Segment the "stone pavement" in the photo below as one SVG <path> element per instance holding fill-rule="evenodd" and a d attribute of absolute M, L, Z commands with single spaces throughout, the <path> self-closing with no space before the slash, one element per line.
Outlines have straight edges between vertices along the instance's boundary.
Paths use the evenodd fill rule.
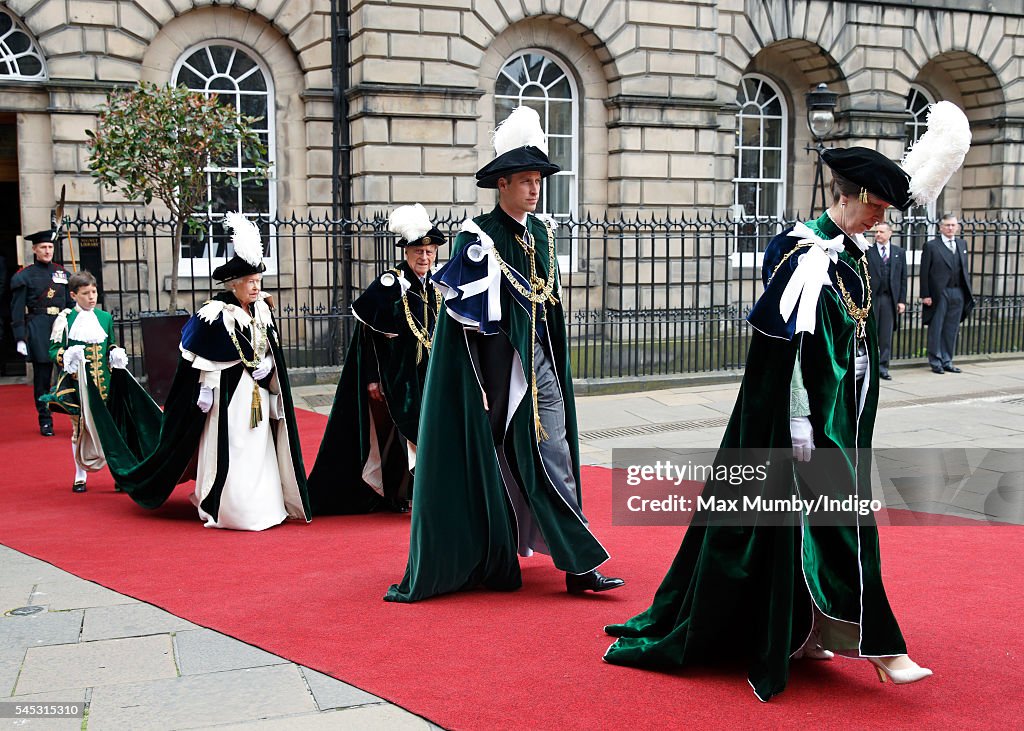
<path fill-rule="evenodd" d="M 436 729 L 426 720 L 351 686 L 72 575 L 45 563 L 0 545 L 0 729 L 176 729 L 193 728 L 244 729 Z M 883 382 L 874 442 L 876 447 L 1024 447 L 1024 358 L 959 360 L 963 373 L 937 376 L 920 364 L 893 368 L 893 381 Z M 610 466 L 613 447 L 717 447 L 740 384 L 735 373 L 706 378 L 679 379 L 671 388 L 579 397 L 577 401 L 583 463 Z M 15 702 L 88 704 L 86 718 L 31 720 L 12 718 Z M 324 413 L 329 411 L 334 385 L 296 387 L 296 404 Z M 635 384 L 650 389 L 650 382 Z"/>

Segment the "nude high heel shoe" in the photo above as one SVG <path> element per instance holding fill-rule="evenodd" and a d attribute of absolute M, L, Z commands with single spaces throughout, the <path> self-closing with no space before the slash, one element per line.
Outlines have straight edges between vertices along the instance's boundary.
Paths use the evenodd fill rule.
<path fill-rule="evenodd" d="M 871 657 L 867 658 L 874 666 L 879 677 L 880 682 L 886 682 L 887 676 L 895 684 L 906 684 L 916 682 L 932 675 L 933 673 L 930 669 L 921 667 L 911 660 L 905 655 L 901 656 L 892 656 L 892 660 L 899 657 L 905 657 L 914 666 L 900 669 L 891 669 L 882 662 L 883 658 L 879 658 Z"/>

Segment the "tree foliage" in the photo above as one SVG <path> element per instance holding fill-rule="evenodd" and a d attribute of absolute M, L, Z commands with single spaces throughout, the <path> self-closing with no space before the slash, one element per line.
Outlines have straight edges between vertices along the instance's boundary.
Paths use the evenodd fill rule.
<path fill-rule="evenodd" d="M 215 184 L 222 181 L 238 185 L 237 169 L 218 170 L 219 162 L 233 168 L 240 154 L 250 178 L 266 178 L 269 173 L 266 148 L 253 126 L 260 118 L 241 115 L 233 106 L 221 103 L 217 96 L 189 90 L 183 86 L 162 86 L 142 81 L 137 88 L 115 90 L 108 95 L 106 104 L 100 107 L 96 131 L 87 130 L 90 151 L 89 168 L 97 183 L 105 189 L 118 190 L 130 200 L 142 200 L 148 205 L 155 199 L 162 201 L 171 213 L 173 223 L 172 284 L 169 311 L 177 311 L 177 273 L 183 227 L 195 222 L 191 215 L 207 202 L 207 173 Z"/>

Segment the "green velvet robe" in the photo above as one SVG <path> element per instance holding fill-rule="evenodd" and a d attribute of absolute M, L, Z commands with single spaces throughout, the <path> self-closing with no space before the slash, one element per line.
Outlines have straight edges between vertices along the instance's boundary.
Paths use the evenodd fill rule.
<path fill-rule="evenodd" d="M 451 260 L 434 277 L 447 288 L 444 314 L 439 318 L 429 365 L 421 414 L 412 510 L 409 560 L 403 581 L 389 588 L 385 600 L 407 602 L 481 586 L 498 590 L 515 590 L 522 585 L 517 554 L 522 544 L 518 520 L 507 490 L 516 490 L 528 502 L 532 522 L 539 528 L 548 552 L 559 570 L 580 574 L 595 568 L 608 558 L 608 554 L 569 505 L 557 493 L 546 474 L 537 447 L 533 401 L 528 392 L 517 404 L 504 430 L 495 436 L 483 403 L 481 387 L 469 350 L 469 337 L 504 338 L 511 344 L 513 379 L 530 384 L 529 366 L 533 340 L 529 310 L 514 297 L 508 280 L 499 273 L 501 321 L 490 321 L 486 304 L 487 292 L 468 298 L 459 286 L 482 279 L 491 257 L 480 257 L 479 236 L 463 231 L 455 241 Z M 564 314 L 560 301 L 544 306 L 545 330 L 564 405 L 567 439 L 580 505 L 578 438 Z M 493 212 L 477 217 L 472 221 L 490 236 L 504 261 L 517 272 L 529 273 L 528 256 L 514 238 L 515 223 L 498 207 Z M 539 219 L 530 215 L 527 223 L 536 242 L 537 275 L 547 277 L 549 257 L 547 228 Z M 515 484 L 505 485 L 497 459 L 501 449 L 514 475 Z"/>
<path fill-rule="evenodd" d="M 436 325 L 437 309 L 436 289 L 428 278 L 426 290 L 405 261 L 373 282 L 353 304 L 357 322 L 340 377 L 330 415 L 316 460 L 308 478 L 308 487 L 313 514 L 358 514 L 387 509 L 389 499 L 407 499 L 399 493 L 400 484 L 412 479 L 405 441 L 416 446 L 422 393 L 431 351 L 423 347 L 408 326 L 397 273 L 401 272 L 410 286 L 408 294 L 410 313 L 418 327 L 432 333 Z M 372 431 L 371 400 L 365 387 L 373 382 L 381 384 L 386 404 L 375 412 L 387 423 L 374 423 L 376 431 Z M 365 471 L 371 471 L 370 479 L 382 484 L 369 484 Z"/>
<path fill-rule="evenodd" d="M 831 619 L 829 626 L 847 629 L 854 642 L 833 644 L 828 648 L 851 655 L 876 656 L 903 654 L 907 649 L 882 587 L 877 529 L 870 517 L 846 515 L 847 525 L 823 525 L 814 519 L 794 519 L 792 525 L 727 525 L 721 520 L 690 526 L 674 561 L 656 593 L 651 607 L 623 624 L 606 626 L 606 632 L 620 638 L 606 651 L 605 660 L 615 664 L 664 669 L 747 658 L 749 681 L 758 698 L 765 701 L 785 689 L 791 655 L 801 647 L 811 631 L 813 605 Z M 870 496 L 870 449 L 878 397 L 877 335 L 873 314 L 867 320 L 868 382 L 862 408 L 858 408 L 855 373 L 856 323 L 848 312 L 836 283 L 840 275 L 856 304 L 864 303 L 859 248 L 844 236 L 845 249 L 829 267 L 831 285 L 822 288 L 817 301 L 815 333 L 793 334 L 796 313 L 785 323 L 779 314 L 779 298 L 798 262 L 795 254 L 781 265 L 749 317 L 755 327 L 739 394 L 721 445 L 723 449 L 766 449 L 772 463 L 762 490 L 777 497 L 780 484 L 791 494 L 807 495 L 809 491 Z M 794 476 L 790 430 L 790 383 L 798 352 L 817 450 L 832 448 L 830 465 L 845 461 L 845 468 L 830 473 L 822 483 L 810 485 Z M 773 240 L 765 253 L 765 273 L 769 275 L 797 242 L 786 230 Z M 807 226 L 828 240 L 842 233 L 825 214 Z M 729 486 L 708 482 L 704 494 L 728 493 Z"/>

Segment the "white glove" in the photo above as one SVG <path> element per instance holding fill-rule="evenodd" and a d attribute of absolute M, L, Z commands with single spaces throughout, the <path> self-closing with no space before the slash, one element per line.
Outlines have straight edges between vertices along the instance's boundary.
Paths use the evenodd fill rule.
<path fill-rule="evenodd" d="M 111 368 L 123 369 L 127 368 L 128 362 L 128 357 L 125 349 L 119 347 L 115 347 L 110 350 L 109 356 L 109 360 Z"/>
<path fill-rule="evenodd" d="M 214 393 L 213 389 L 206 385 L 202 385 L 199 394 L 197 401 L 197 405 L 203 413 L 208 413 L 213 405 L 214 399 Z"/>
<path fill-rule="evenodd" d="M 16 349 L 19 354 L 25 357 L 28 357 L 28 351 L 26 342 L 19 340 L 16 345 Z"/>
<path fill-rule="evenodd" d="M 800 417 L 794 417 L 790 419 L 791 438 L 793 450 L 793 456 L 796 461 L 807 462 L 811 460 L 812 453 L 815 448 L 813 440 L 813 431 L 811 423 L 808 417 L 802 416 Z"/>
<path fill-rule="evenodd" d="M 257 367 L 253 370 L 252 375 L 253 380 L 258 381 L 268 377 L 274 366 L 274 360 L 272 355 L 265 355 Z"/>
<path fill-rule="evenodd" d="M 73 374 L 77 373 L 79 367 L 85 360 L 84 345 L 73 345 L 66 349 L 63 355 L 64 371 L 69 374 Z"/>

